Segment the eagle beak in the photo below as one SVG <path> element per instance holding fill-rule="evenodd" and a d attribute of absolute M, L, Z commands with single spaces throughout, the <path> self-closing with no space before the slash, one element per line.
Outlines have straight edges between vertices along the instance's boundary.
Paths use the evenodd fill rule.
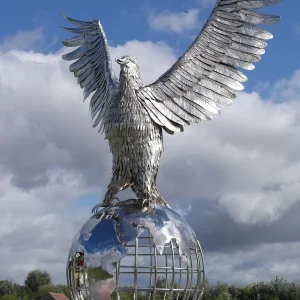
<path fill-rule="evenodd" d="M 115 61 L 120 65 L 124 64 L 124 61 L 122 59 L 116 58 Z"/>

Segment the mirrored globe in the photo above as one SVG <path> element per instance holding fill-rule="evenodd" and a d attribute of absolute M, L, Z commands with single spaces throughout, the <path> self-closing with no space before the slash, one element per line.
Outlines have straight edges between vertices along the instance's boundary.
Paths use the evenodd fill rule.
<path fill-rule="evenodd" d="M 159 205 L 152 205 L 142 208 L 140 203 L 135 200 L 127 200 L 98 212 L 87 221 L 75 237 L 69 254 L 67 266 L 67 279 L 73 299 L 79 300 L 88 299 L 98 300 L 119 299 L 201 299 L 203 291 L 204 277 L 204 267 L 203 256 L 200 245 L 193 230 L 189 225 L 180 215 L 170 208 Z"/>

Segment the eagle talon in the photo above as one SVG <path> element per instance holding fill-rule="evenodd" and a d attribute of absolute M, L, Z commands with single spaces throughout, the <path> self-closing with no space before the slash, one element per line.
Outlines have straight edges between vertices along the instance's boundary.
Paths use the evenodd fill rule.
<path fill-rule="evenodd" d="M 109 204 L 102 202 L 104 203 L 98 204 L 97 205 L 93 207 L 92 211 L 92 215 L 93 214 L 97 213 L 100 208 L 104 208 L 109 206 Z"/>
<path fill-rule="evenodd" d="M 111 205 L 115 205 L 116 203 L 120 202 L 119 198 L 117 197 L 113 197 L 111 203 Z M 116 200 L 118 202 L 113 203 L 113 200 Z"/>
<path fill-rule="evenodd" d="M 92 212 L 93 214 L 97 213 L 100 208 L 104 208 L 115 205 L 117 203 L 111 203 L 114 201 L 103 201 L 102 203 L 98 204 L 97 205 L 93 207 Z M 118 203 L 120 201 L 118 197 L 113 197 L 112 200 L 117 200 Z"/>
<path fill-rule="evenodd" d="M 151 206 L 150 205 L 150 199 L 143 199 L 142 204 L 142 208 L 147 207 Z"/>
<path fill-rule="evenodd" d="M 93 207 L 92 212 L 91 210 L 92 214 L 93 214 L 97 213 L 99 208 L 101 207 L 101 204 L 97 204 L 97 205 Z"/>

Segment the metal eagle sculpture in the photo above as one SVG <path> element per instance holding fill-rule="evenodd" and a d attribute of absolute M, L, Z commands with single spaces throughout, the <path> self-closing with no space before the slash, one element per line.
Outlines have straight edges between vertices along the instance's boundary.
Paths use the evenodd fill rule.
<path fill-rule="evenodd" d="M 276 23 L 280 17 L 259 13 L 257 9 L 277 4 L 281 0 L 218 0 L 209 18 L 197 37 L 185 52 L 171 68 L 153 83 L 143 87 L 137 59 L 131 56 L 124 56 L 115 60 L 121 68 L 119 79 L 113 74 L 107 40 L 99 20 L 88 22 L 78 21 L 63 15 L 66 20 L 77 26 L 76 28 L 62 28 L 77 35 L 63 41 L 63 45 L 70 47 L 80 46 L 71 53 L 63 55 L 63 59 L 69 61 L 76 60 L 69 66 L 84 92 L 84 100 L 93 93 L 90 99 L 90 108 L 94 127 L 98 127 L 108 141 L 113 157 L 112 177 L 102 203 L 94 207 L 94 213 L 102 206 L 109 206 L 118 192 L 130 187 L 139 200 L 167 205 L 156 187 L 156 179 L 163 147 L 163 131 L 172 134 L 183 131 L 185 125 L 211 119 L 221 111 L 218 105 L 231 105 L 237 96 L 236 91 L 243 90 L 243 83 L 248 79 L 239 69 L 253 70 L 263 54 L 267 45 L 265 41 L 273 37 L 271 33 L 257 26 Z"/>

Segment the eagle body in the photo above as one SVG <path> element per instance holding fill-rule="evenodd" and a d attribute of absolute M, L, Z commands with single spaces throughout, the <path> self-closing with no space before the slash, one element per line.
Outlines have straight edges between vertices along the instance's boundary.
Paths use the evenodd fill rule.
<path fill-rule="evenodd" d="M 136 90 L 142 86 L 141 80 L 137 66 L 133 65 L 128 67 L 124 66 L 120 73 L 120 83 L 118 91 L 113 97 L 111 102 L 108 106 L 104 119 L 104 129 L 105 137 L 108 141 L 113 158 L 112 177 L 106 194 L 104 198 L 103 205 L 109 205 L 118 192 L 130 186 L 132 190 L 136 195 L 138 199 L 150 199 L 158 203 L 165 203 L 156 188 L 156 176 L 158 171 L 160 159 L 163 147 L 162 142 L 162 131 L 160 127 L 153 122 L 146 110 L 140 102 L 136 94 Z"/>
<path fill-rule="evenodd" d="M 156 178 L 163 149 L 162 132 L 172 134 L 184 131 L 184 126 L 206 120 L 210 120 L 221 111 L 220 106 L 230 106 L 237 96 L 237 92 L 243 90 L 244 84 L 248 79 L 243 70 L 253 70 L 264 54 L 267 46 L 267 41 L 273 38 L 272 34 L 260 26 L 275 24 L 279 21 L 279 17 L 262 13 L 258 9 L 278 4 L 282 0 L 217 0 L 213 10 L 207 21 L 193 42 L 171 67 L 153 83 L 143 86 L 137 59 L 131 56 L 124 56 L 115 60 L 121 66 L 119 79 L 114 75 L 106 35 L 99 20 L 87 22 L 77 20 L 64 16 L 64 18 L 76 27 L 62 28 L 76 35 L 62 41 L 66 47 L 78 47 L 74 50 L 62 56 L 65 61 L 74 61 L 69 68 L 76 78 L 77 82 L 84 91 L 84 99 L 90 98 L 90 108 L 94 127 L 98 127 L 108 141 L 113 158 L 112 177 L 103 201 L 93 209 L 93 213 L 102 206 L 109 206 L 119 191 L 131 187 L 138 200 L 168 205 L 161 196 L 156 187 Z"/>

